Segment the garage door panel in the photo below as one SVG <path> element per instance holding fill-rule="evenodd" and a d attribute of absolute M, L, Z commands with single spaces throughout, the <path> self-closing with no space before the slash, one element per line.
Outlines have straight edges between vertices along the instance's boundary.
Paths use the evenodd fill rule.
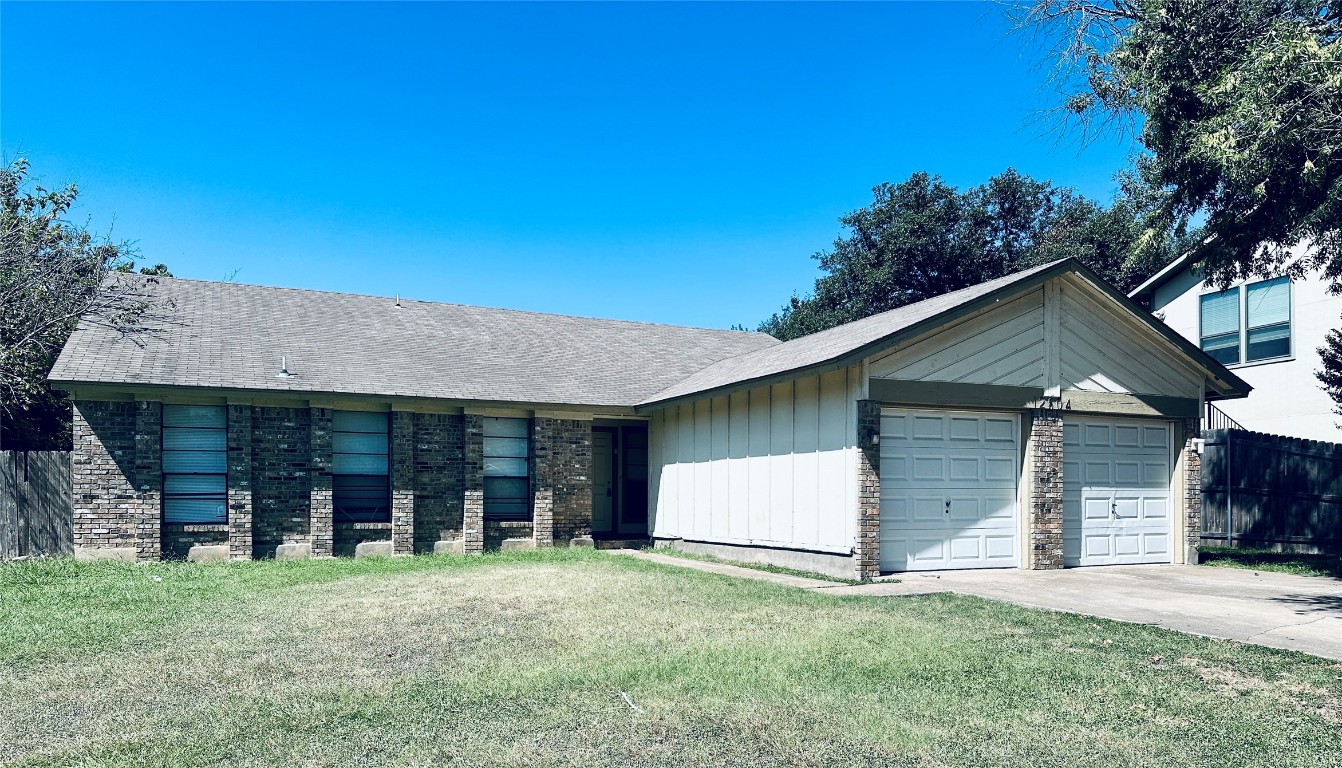
<path fill-rule="evenodd" d="M 1074 418 L 1064 425 L 1064 564 L 1069 565 L 1119 564 L 1169 561 L 1171 512 L 1169 447 L 1171 430 L 1168 424 L 1112 420 Z"/>
<path fill-rule="evenodd" d="M 1018 421 L 1012 416 L 959 412 L 885 410 L 882 415 L 881 514 L 881 570 L 920 570 L 1012 566 L 1017 562 Z"/>

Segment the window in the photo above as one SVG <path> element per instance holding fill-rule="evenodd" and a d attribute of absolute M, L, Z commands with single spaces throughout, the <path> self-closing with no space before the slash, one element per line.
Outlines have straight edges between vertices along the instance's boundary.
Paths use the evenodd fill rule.
<path fill-rule="evenodd" d="M 1291 332 L 1290 281 L 1286 276 L 1202 296 L 1200 310 L 1201 332 L 1200 347 L 1224 365 L 1259 361 L 1289 356 L 1291 352 Z"/>
<path fill-rule="evenodd" d="M 1234 364 L 1240 362 L 1240 309 L 1239 288 L 1233 288 L 1222 292 L 1203 295 L 1201 299 L 1201 348 L 1222 364 Z"/>
<path fill-rule="evenodd" d="M 219 524 L 227 522 L 227 416 L 225 406 L 164 405 L 162 435 L 163 521 L 170 524 Z"/>
<path fill-rule="evenodd" d="M 484 516 L 490 520 L 530 520 L 532 512 L 530 480 L 530 424 L 529 419 L 485 417 L 483 427 Z"/>
<path fill-rule="evenodd" d="M 1290 323 L 1290 283 L 1287 277 L 1247 285 L 1245 293 L 1246 361 L 1254 361 L 1287 356 L 1291 354 Z"/>
<path fill-rule="evenodd" d="M 386 413 L 334 411 L 332 421 L 333 456 L 332 465 L 332 482 L 334 517 L 336 522 L 390 522 L 389 447 L 389 419 Z"/>

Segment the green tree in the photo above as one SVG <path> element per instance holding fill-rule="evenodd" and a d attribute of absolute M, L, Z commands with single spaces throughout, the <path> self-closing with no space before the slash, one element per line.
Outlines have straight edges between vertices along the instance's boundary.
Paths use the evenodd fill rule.
<path fill-rule="evenodd" d="M 1040 0 L 1023 13 L 1022 23 L 1053 40 L 1064 90 L 1064 112 L 1084 125 L 1134 126 L 1143 151 L 1136 160 L 1134 178 L 1146 188 L 1144 247 L 1201 219 L 1206 234 L 1191 249 L 1208 278 L 1223 285 L 1254 276 L 1322 274 L 1335 294 L 1342 290 L 1342 9 L 1332 0 Z M 1335 402 L 1342 408 L 1342 359 L 1324 349 L 1322 379 Z M 1303 242 L 1309 245 L 1303 258 L 1290 262 L 1290 249 Z"/>
<path fill-rule="evenodd" d="M 29 180 L 29 163 L 21 157 L 0 170 L 0 447 L 7 449 L 60 449 L 69 447 L 70 404 L 61 394 L 50 389 L 45 377 L 82 314 L 131 333 L 144 329 L 148 306 L 131 281 L 107 280 L 109 272 L 134 271 L 131 245 L 89 232 L 88 228 L 64 220 L 79 195 L 74 185 L 51 191 Z M 140 270 L 146 274 L 168 274 L 163 264 Z"/>
<path fill-rule="evenodd" d="M 1144 263 L 1127 258 L 1136 240 L 1143 235 L 1134 208 L 1123 200 L 1108 209 L 1071 191 L 1009 170 L 964 193 L 923 171 L 898 184 L 883 184 L 873 189 L 874 202 L 839 219 L 846 231 L 834 241 L 832 250 L 815 254 L 823 273 L 810 297 L 794 296 L 786 306 L 760 325 L 760 330 L 782 339 L 791 339 L 1064 257 L 1075 256 L 1122 289 L 1131 288 L 1174 256 L 1173 245 L 1150 250 Z"/>

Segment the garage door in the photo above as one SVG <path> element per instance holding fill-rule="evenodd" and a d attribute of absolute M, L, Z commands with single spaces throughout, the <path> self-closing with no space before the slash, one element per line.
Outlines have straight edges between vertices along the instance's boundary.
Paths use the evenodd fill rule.
<path fill-rule="evenodd" d="M 882 409 L 880 445 L 880 558 L 882 571 L 923 570 L 1017 566 L 1018 559 L 1017 533 L 1018 421 L 1014 415 L 1003 414 Z"/>
<path fill-rule="evenodd" d="M 1064 564 L 1069 566 L 1171 562 L 1171 426 L 1166 422 L 1064 418 Z"/>

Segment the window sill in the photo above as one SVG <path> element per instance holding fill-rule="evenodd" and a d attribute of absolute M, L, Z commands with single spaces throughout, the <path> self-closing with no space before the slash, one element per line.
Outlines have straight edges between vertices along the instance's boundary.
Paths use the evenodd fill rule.
<path fill-rule="evenodd" d="M 1228 370 L 1233 370 L 1294 361 L 1296 359 L 1294 355 L 1285 356 L 1232 364 L 1226 366 Z"/>

